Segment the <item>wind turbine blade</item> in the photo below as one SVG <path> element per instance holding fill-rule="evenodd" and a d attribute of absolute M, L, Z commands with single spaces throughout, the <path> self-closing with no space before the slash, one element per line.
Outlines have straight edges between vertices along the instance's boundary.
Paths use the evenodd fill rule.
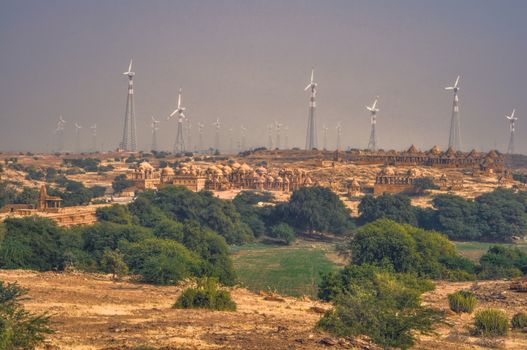
<path fill-rule="evenodd" d="M 178 108 L 180 108 L 181 104 L 181 93 L 182 91 L 180 87 L 178 97 Z"/>
<path fill-rule="evenodd" d="M 375 109 L 376 107 L 377 101 L 379 100 L 375 99 L 373 105 L 372 104 L 372 109 Z"/>
<path fill-rule="evenodd" d="M 133 59 L 131 59 L 130 62 L 128 70 L 128 72 L 131 72 L 132 71 L 132 67 Z"/>
<path fill-rule="evenodd" d="M 308 84 L 304 90 L 305 91 L 306 91 L 310 88 L 312 84 Z"/>
<path fill-rule="evenodd" d="M 455 88 L 453 87 L 445 87 L 445 90 L 452 90 Z"/>
<path fill-rule="evenodd" d="M 311 76 L 311 83 L 313 83 L 314 79 L 314 69 L 312 69 Z"/>
<path fill-rule="evenodd" d="M 169 116 L 169 117 L 173 117 L 178 111 L 178 109 L 174 110 Z"/>
<path fill-rule="evenodd" d="M 458 75 L 454 85 L 455 88 L 458 87 L 459 79 L 460 81 L 460 76 Z"/>
<path fill-rule="evenodd" d="M 511 115 L 511 119 L 513 119 L 515 114 L 515 110 L 514 108 Z"/>

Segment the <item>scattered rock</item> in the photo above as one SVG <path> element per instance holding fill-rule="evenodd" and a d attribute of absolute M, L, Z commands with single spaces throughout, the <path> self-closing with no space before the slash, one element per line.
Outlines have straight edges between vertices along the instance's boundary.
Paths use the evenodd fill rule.
<path fill-rule="evenodd" d="M 267 301 L 286 302 L 285 301 L 285 299 L 276 295 L 268 295 L 263 298 L 263 299 Z"/>
<path fill-rule="evenodd" d="M 313 306 L 308 310 L 315 312 L 313 313 L 324 314 L 326 310 L 324 308 L 317 306 Z"/>
<path fill-rule="evenodd" d="M 319 342 L 320 344 L 328 346 L 334 346 L 338 344 L 338 342 L 332 338 L 326 337 L 327 338 L 322 338 Z"/>

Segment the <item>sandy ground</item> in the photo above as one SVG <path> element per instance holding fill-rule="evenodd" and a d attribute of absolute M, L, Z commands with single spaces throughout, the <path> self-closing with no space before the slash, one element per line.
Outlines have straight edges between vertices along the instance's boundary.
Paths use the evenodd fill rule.
<path fill-rule="evenodd" d="M 52 326 L 56 331 L 47 341 L 45 349 L 130 349 L 136 346 L 147 345 L 165 349 L 287 349 L 353 348 L 348 343 L 320 344 L 328 335 L 313 329 L 321 315 L 311 310 L 314 305 L 327 310 L 328 305 L 314 301 L 286 298 L 282 301 L 266 301 L 262 296 L 240 288 L 233 289 L 232 295 L 238 306 L 237 312 L 217 312 L 198 310 L 179 310 L 170 308 L 183 288 L 177 286 L 159 287 L 129 282 L 113 282 L 108 275 L 72 273 L 40 273 L 22 270 L 7 271 L 0 270 L 0 280 L 15 282 L 30 289 L 30 299 L 24 302 L 29 310 L 36 312 L 49 311 L 52 315 Z M 468 328 L 473 319 L 471 315 L 458 315 L 448 312 L 447 323 L 438 327 L 436 335 L 422 337 L 415 349 L 484 349 L 488 348 L 527 349 L 527 335 L 520 332 L 511 333 L 508 337 L 491 340 L 469 336 Z M 491 306 L 503 309 L 510 315 L 527 308 L 527 294 L 507 292 L 508 282 L 486 282 L 480 284 L 476 292 L 480 301 L 478 308 Z M 445 295 L 462 288 L 471 288 L 472 283 L 451 283 L 439 282 L 436 290 L 425 295 L 425 302 L 446 310 L 448 307 Z"/>

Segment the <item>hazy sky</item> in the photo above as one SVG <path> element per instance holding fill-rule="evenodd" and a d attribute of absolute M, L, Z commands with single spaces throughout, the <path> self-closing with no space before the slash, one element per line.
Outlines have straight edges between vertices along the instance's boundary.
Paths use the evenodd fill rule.
<path fill-rule="evenodd" d="M 505 117 L 515 106 L 519 118 L 516 137 L 516 151 L 527 153 L 527 1 L 498 0 L 332 1 L 202 1 L 88 1 L 0 0 L 0 150 L 49 150 L 56 145 L 54 131 L 60 113 L 67 121 L 67 149 L 73 149 L 75 121 L 82 125 L 84 149 L 90 148 L 89 125 L 95 123 L 99 126 L 99 141 L 106 148 L 116 148 L 121 137 L 127 89 L 127 78 L 122 74 L 133 56 L 135 73 L 135 100 L 139 147 L 148 150 L 151 142 L 150 115 L 161 118 L 160 145 L 172 150 L 177 126 L 176 120 L 166 121 L 166 116 L 176 107 L 178 87 L 183 87 L 183 100 L 193 124 L 193 141 L 197 140 L 197 121 L 205 124 L 205 143 L 213 144 L 213 122 L 218 116 L 222 123 L 222 146 L 228 146 L 227 130 L 232 127 L 238 137 L 240 124 L 247 125 L 249 146 L 267 145 L 266 125 L 276 120 L 289 125 L 289 145 L 304 147 L 309 97 L 305 91 L 312 65 L 319 85 L 316 116 L 321 147 L 323 122 L 329 127 L 328 146 L 334 148 L 337 121 L 343 124 L 343 145 L 364 148 L 368 142 L 370 122 L 365 106 L 379 94 L 378 136 L 380 148 L 403 149 L 414 143 L 418 148 L 427 149 L 435 144 L 444 149 L 448 141 L 452 96 L 444 87 L 452 84 L 457 75 L 461 75 L 460 107 L 462 143 L 465 149 L 506 149 L 509 128 Z"/>

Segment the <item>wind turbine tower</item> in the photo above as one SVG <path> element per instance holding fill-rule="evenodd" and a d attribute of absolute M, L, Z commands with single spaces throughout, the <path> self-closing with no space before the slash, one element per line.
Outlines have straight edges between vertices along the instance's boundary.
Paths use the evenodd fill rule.
<path fill-rule="evenodd" d="M 233 129 L 231 128 L 228 129 L 229 137 L 229 151 L 227 152 L 232 152 L 234 150 L 233 145 Z"/>
<path fill-rule="evenodd" d="M 169 115 L 168 119 L 177 115 L 178 121 L 178 126 L 175 144 L 174 145 L 174 154 L 185 152 L 185 146 L 183 132 L 183 124 L 185 117 L 184 112 L 186 108 L 181 105 L 182 95 L 182 91 L 180 87 L 178 95 L 178 104 L 176 109 Z"/>
<path fill-rule="evenodd" d="M 459 103 L 458 92 L 460 89 L 459 84 L 460 76 L 458 76 L 453 86 L 447 87 L 446 86 L 445 90 L 451 90 L 454 92 L 451 121 L 448 147 L 453 149 L 457 151 L 461 149 L 460 123 L 459 112 Z"/>
<path fill-rule="evenodd" d="M 59 116 L 59 120 L 57 124 L 57 127 L 55 131 L 58 137 L 57 144 L 57 151 L 61 153 L 64 149 L 64 132 L 66 121 L 61 117 L 63 116 Z"/>
<path fill-rule="evenodd" d="M 214 150 L 219 152 L 220 148 L 220 126 L 221 126 L 219 118 L 217 118 L 217 119 L 212 125 L 216 126 L 215 127 L 215 142 L 214 147 L 216 149 Z"/>
<path fill-rule="evenodd" d="M 133 95 L 134 96 L 133 82 L 133 78 L 135 74 L 132 70 L 132 59 L 129 65 L 128 71 L 122 74 L 128 77 L 128 91 L 126 107 L 124 124 L 123 133 L 121 144 L 121 148 L 126 151 L 136 152 L 136 126 Z"/>
<path fill-rule="evenodd" d="M 288 138 L 288 126 L 284 126 L 283 131 L 284 129 L 284 149 L 289 149 Z"/>
<path fill-rule="evenodd" d="M 240 143 L 240 150 L 243 151 L 246 149 L 246 144 L 245 133 L 247 129 L 242 125 L 241 124 L 240 131 L 241 138 Z"/>
<path fill-rule="evenodd" d="M 377 145 L 376 126 L 376 122 L 377 112 L 379 112 L 379 109 L 377 108 L 378 96 L 374 101 L 372 105 L 373 106 L 366 106 L 366 110 L 370 111 L 371 119 L 371 129 L 370 136 L 368 144 L 368 150 L 373 151 L 377 151 Z"/>
<path fill-rule="evenodd" d="M 336 150 L 339 151 L 341 150 L 341 144 L 342 130 L 342 126 L 340 122 L 338 122 L 336 128 L 337 133 L 336 146 Z"/>
<path fill-rule="evenodd" d="M 204 124 L 200 122 L 200 123 L 197 124 L 198 128 L 198 147 L 198 151 L 202 151 L 203 149 L 203 132 Z"/>
<path fill-rule="evenodd" d="M 275 123 L 276 139 L 276 143 L 275 147 L 278 149 L 282 148 L 281 147 L 281 129 L 283 125 L 283 124 L 280 123 L 276 121 Z"/>
<path fill-rule="evenodd" d="M 151 150 L 153 151 L 157 151 L 158 149 L 157 134 L 159 130 L 158 124 L 161 122 L 157 120 L 153 117 L 155 116 L 151 116 L 152 124 L 151 122 L 152 135 L 152 139 Z"/>
<path fill-rule="evenodd" d="M 91 131 L 92 141 L 92 148 L 91 146 L 92 152 L 97 152 L 97 124 L 95 124 L 90 127 Z"/>
<path fill-rule="evenodd" d="M 186 120 L 186 128 L 185 126 L 186 140 L 187 140 L 186 145 L 188 150 L 192 150 L 192 135 L 191 137 L 192 123 L 190 117 L 187 117 Z"/>
<path fill-rule="evenodd" d="M 327 150 L 327 133 L 328 129 L 325 125 L 324 123 L 322 128 L 323 132 L 323 150 Z"/>
<path fill-rule="evenodd" d="M 317 148 L 317 140 L 315 119 L 316 99 L 317 85 L 314 81 L 314 69 L 312 69 L 310 83 L 305 87 L 304 92 L 310 90 L 311 95 L 310 96 L 309 110 L 308 119 L 307 133 L 306 138 L 306 150 L 312 150 Z"/>
<path fill-rule="evenodd" d="M 273 124 L 269 124 L 271 125 L 268 125 L 268 149 L 271 150 L 273 149 Z"/>
<path fill-rule="evenodd" d="M 80 131 L 82 128 L 83 127 L 78 124 L 79 123 L 75 123 L 75 130 L 76 136 L 75 151 L 76 153 L 80 153 Z"/>
<path fill-rule="evenodd" d="M 515 150 L 514 149 L 514 140 L 515 126 L 515 122 L 519 119 L 515 117 L 515 110 L 514 108 L 510 116 L 506 115 L 506 117 L 509 121 L 510 125 L 510 136 L 507 150 L 507 154 L 512 155 L 510 154 L 514 154 Z"/>

